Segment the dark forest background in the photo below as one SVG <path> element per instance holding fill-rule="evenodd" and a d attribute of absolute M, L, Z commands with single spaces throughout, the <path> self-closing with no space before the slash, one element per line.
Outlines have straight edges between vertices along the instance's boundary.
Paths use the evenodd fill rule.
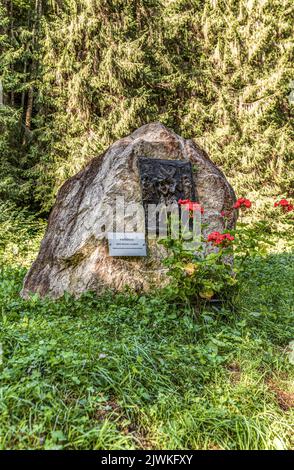
<path fill-rule="evenodd" d="M 38 214 L 46 215 L 52 206 L 57 190 L 67 178 L 75 173 L 90 159 L 100 153 L 114 141 L 145 123 L 158 120 L 184 136 L 195 139 L 223 169 L 239 193 L 252 193 L 262 196 L 291 195 L 291 131 L 291 114 L 293 107 L 289 101 L 291 90 L 293 42 L 291 16 L 293 12 L 291 0 L 256 1 L 252 0 L 46 0 L 1 0 L 0 13 L 0 201 L 26 207 Z"/>

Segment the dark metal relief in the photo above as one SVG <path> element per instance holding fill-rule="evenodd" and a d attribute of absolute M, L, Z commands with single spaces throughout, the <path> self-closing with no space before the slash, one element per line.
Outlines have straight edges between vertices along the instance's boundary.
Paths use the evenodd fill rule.
<path fill-rule="evenodd" d="M 138 159 L 139 170 L 141 179 L 143 205 L 163 203 L 167 205 L 177 202 L 180 199 L 189 199 L 195 201 L 195 190 L 192 171 L 192 166 L 190 162 L 181 161 L 179 160 L 165 160 L 142 157 Z"/>

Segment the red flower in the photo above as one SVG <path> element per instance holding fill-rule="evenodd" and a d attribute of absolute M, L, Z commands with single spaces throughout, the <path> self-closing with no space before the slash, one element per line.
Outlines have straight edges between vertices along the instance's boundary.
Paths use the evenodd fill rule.
<path fill-rule="evenodd" d="M 193 202 L 189 199 L 184 199 L 186 200 L 179 199 L 178 204 L 184 207 L 185 210 L 189 210 L 191 212 L 196 211 L 200 211 L 202 215 L 204 212 L 204 210 L 199 203 Z"/>
<path fill-rule="evenodd" d="M 283 212 L 288 212 L 292 211 L 294 207 L 293 204 L 289 203 L 288 200 L 284 199 L 282 199 L 279 201 L 274 203 L 274 207 L 276 207 L 280 206 L 285 211 Z"/>
<path fill-rule="evenodd" d="M 221 236 L 220 232 L 214 231 L 216 232 L 212 232 L 208 235 L 207 240 L 210 242 L 212 242 L 219 238 Z"/>
<path fill-rule="evenodd" d="M 233 208 L 237 209 L 242 208 L 250 208 L 251 206 L 251 201 L 249 199 L 243 198 L 239 198 L 233 206 Z"/>
<path fill-rule="evenodd" d="M 234 236 L 230 235 L 229 233 L 225 233 L 221 234 L 221 233 L 216 231 L 211 233 L 210 233 L 207 238 L 207 241 L 212 243 L 215 246 L 228 246 L 233 240 L 234 242 Z"/>

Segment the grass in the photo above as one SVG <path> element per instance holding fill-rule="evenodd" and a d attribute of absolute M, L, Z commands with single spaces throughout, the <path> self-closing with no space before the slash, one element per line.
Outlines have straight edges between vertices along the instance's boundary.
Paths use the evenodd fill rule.
<path fill-rule="evenodd" d="M 294 272 L 290 254 L 270 256 L 266 259 L 253 261 L 248 265 L 248 273 L 236 298 L 234 310 L 207 310 L 195 321 L 190 311 L 180 311 L 160 298 L 127 294 L 97 298 L 89 293 L 77 302 L 68 296 L 57 302 L 43 301 L 36 298 L 29 301 L 21 300 L 18 295 L 24 274 L 24 270 L 4 269 L 1 274 L 0 299 L 2 317 L 1 336 L 3 347 L 3 362 L 1 372 L 1 401 L 0 436 L 1 448 L 130 449 L 136 448 L 175 449 L 260 449 L 291 448 L 291 425 L 293 398 L 290 387 L 290 365 L 285 349 L 293 337 L 292 309 Z"/>
<path fill-rule="evenodd" d="M 67 296 L 55 302 L 34 297 L 27 301 L 20 299 L 19 294 L 26 268 L 33 256 L 33 249 L 22 251 L 20 240 L 17 255 L 6 250 L 0 273 L 0 338 L 3 354 L 0 370 L 0 449 L 292 449 L 294 392 L 293 387 L 293 367 L 289 360 L 289 343 L 294 338 L 293 309 L 294 262 L 292 254 L 285 251 L 249 261 L 231 305 L 219 310 L 207 307 L 197 319 L 188 308 L 179 308 L 158 295 L 140 296 L 127 292 L 115 296 L 109 293 L 99 298 L 89 292 L 77 301 Z M 31 247 L 38 245 L 31 240 Z"/>

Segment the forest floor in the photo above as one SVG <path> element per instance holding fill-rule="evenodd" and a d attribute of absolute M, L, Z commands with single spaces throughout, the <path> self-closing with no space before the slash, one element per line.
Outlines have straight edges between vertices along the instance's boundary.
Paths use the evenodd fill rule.
<path fill-rule="evenodd" d="M 293 308 L 294 263 L 292 254 L 282 249 L 249 262 L 232 303 L 218 310 L 207 307 L 196 319 L 191 310 L 172 305 L 158 295 L 140 296 L 128 292 L 114 296 L 109 294 L 99 298 L 87 293 L 79 301 L 67 296 L 58 301 L 40 300 L 36 296 L 26 301 L 18 297 L 25 272 L 35 253 L 28 240 L 21 241 L 28 251 L 21 261 L 15 242 L 6 249 L 0 272 L 0 340 L 2 347 L 0 417 L 0 449 L 293 449 L 293 411 L 294 407 L 293 366 L 290 343 L 294 339 Z"/>

